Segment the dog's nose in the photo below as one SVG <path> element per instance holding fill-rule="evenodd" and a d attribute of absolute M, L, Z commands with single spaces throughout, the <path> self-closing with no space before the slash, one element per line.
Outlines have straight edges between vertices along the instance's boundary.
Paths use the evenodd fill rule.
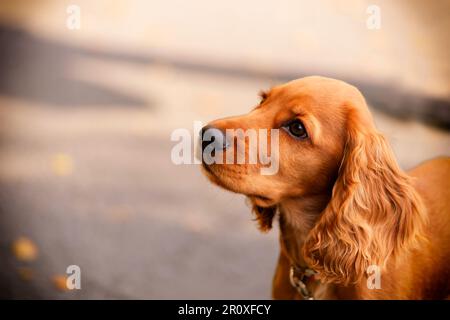
<path fill-rule="evenodd" d="M 207 146 L 212 144 L 211 148 L 212 152 L 217 151 L 225 150 L 229 145 L 227 141 L 226 142 L 226 137 L 223 131 L 213 126 L 209 125 L 207 125 L 201 129 L 201 133 L 200 140 L 201 138 L 202 151 L 204 151 Z"/>

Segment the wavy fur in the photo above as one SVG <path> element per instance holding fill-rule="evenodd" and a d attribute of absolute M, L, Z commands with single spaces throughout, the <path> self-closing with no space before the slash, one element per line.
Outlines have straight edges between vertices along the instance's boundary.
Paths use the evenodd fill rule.
<path fill-rule="evenodd" d="M 356 283 L 366 273 L 367 267 L 374 264 L 383 267 L 391 256 L 400 256 L 404 249 L 411 248 L 422 234 L 426 218 L 423 205 L 411 183 L 411 179 L 398 166 L 392 151 L 385 138 L 372 127 L 364 127 L 355 112 L 349 116 L 347 142 L 337 181 L 333 188 L 332 199 L 307 237 L 303 251 L 306 260 L 312 268 L 319 272 L 322 281 L 343 284 Z"/>

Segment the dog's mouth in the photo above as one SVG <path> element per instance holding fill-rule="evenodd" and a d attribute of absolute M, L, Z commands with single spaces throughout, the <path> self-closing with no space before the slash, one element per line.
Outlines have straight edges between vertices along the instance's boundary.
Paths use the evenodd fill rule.
<path fill-rule="evenodd" d="M 213 174 L 214 174 L 211 169 L 210 166 L 203 162 L 202 161 L 202 166 L 208 173 Z"/>
<path fill-rule="evenodd" d="M 205 172 L 207 177 L 211 179 L 214 182 L 221 185 L 220 183 L 219 183 L 221 179 L 217 176 L 217 174 L 213 171 L 211 167 L 203 162 L 202 163 L 202 168 L 203 168 Z"/>
<path fill-rule="evenodd" d="M 229 190 L 229 189 L 222 181 L 217 175 L 211 168 L 211 167 L 203 162 L 202 163 L 202 167 L 205 174 L 209 179 L 210 181 L 219 186 Z"/>
<path fill-rule="evenodd" d="M 236 184 L 232 184 L 222 177 L 221 176 L 223 173 L 220 175 L 211 168 L 211 166 L 206 164 L 207 163 L 202 162 L 202 167 L 204 170 L 204 172 L 211 182 L 225 189 L 233 192 L 242 194 L 252 199 L 259 205 L 263 207 L 271 206 L 275 203 L 274 199 L 268 197 L 260 194 L 254 193 L 248 193 L 243 190 L 236 188 Z"/>

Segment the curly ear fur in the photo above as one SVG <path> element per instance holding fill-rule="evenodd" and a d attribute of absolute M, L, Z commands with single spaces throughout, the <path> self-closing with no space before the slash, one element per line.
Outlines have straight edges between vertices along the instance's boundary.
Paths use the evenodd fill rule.
<path fill-rule="evenodd" d="M 350 114 L 348 125 L 348 137 L 338 177 L 333 188 L 331 200 L 308 235 L 302 252 L 309 266 L 317 271 L 323 281 L 346 285 L 359 281 L 366 273 L 368 266 L 375 264 L 383 268 L 390 256 L 396 257 L 416 243 L 418 238 L 422 233 L 425 217 L 424 209 L 420 199 L 412 185 L 410 179 L 398 166 L 393 154 L 384 137 L 376 131 L 373 125 L 358 121 L 357 114 Z"/>
<path fill-rule="evenodd" d="M 254 204 L 252 210 L 255 214 L 259 229 L 263 232 L 268 232 L 272 227 L 273 220 L 276 213 L 276 208 L 275 206 L 271 207 L 266 207 L 264 208 Z"/>

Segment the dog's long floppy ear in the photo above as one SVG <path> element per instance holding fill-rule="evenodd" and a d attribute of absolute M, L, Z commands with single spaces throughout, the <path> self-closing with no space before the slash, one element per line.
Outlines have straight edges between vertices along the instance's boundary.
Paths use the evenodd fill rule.
<path fill-rule="evenodd" d="M 376 265 L 383 269 L 389 257 L 397 257 L 417 242 L 417 238 L 421 236 L 425 219 L 425 214 L 421 202 L 408 177 L 398 166 L 392 151 L 384 137 L 377 132 L 371 121 L 362 122 L 355 110 L 349 115 L 347 128 L 348 134 L 346 146 L 336 182 L 333 188 L 331 200 L 308 235 L 303 250 L 303 254 L 309 266 L 319 272 L 321 281 L 347 285 L 361 280 L 370 265 Z"/>

